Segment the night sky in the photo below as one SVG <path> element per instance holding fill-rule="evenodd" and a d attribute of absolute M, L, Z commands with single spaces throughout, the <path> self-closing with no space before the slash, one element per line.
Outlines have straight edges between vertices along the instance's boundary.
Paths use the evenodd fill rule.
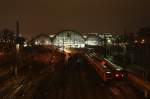
<path fill-rule="evenodd" d="M 8 28 L 15 31 L 15 24 L 16 20 L 20 20 L 20 32 L 24 35 L 26 36 L 30 34 L 31 35 L 50 32 L 51 33 L 55 33 L 65 29 L 73 29 L 82 32 L 107 32 L 118 33 L 123 32 L 124 28 L 126 28 L 128 33 L 129 32 L 136 32 L 139 27 L 141 27 L 150 26 L 150 0 L 1 0 L 0 5 L 0 29 L 4 28 Z"/>

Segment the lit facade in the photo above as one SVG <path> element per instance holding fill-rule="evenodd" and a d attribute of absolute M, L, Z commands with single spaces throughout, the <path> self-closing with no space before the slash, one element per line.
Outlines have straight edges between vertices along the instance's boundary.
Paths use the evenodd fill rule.
<path fill-rule="evenodd" d="M 53 45 L 60 47 L 75 48 L 84 48 L 85 47 L 85 43 L 84 39 L 81 34 L 75 31 L 67 30 L 60 32 L 58 34 L 57 33 L 53 39 L 52 44 L 53 42 Z"/>
<path fill-rule="evenodd" d="M 58 47 L 73 48 L 84 48 L 86 46 L 103 46 L 105 44 L 109 44 L 111 45 L 115 39 L 115 37 L 113 37 L 117 35 L 114 35 L 113 35 L 109 33 L 80 33 L 76 31 L 70 30 L 65 30 L 60 32 L 59 32 L 56 34 L 46 35 L 48 36 L 44 35 L 45 36 L 41 35 L 37 36 L 35 40 L 34 39 L 34 44 L 39 45 L 48 45 L 50 44 Z"/>

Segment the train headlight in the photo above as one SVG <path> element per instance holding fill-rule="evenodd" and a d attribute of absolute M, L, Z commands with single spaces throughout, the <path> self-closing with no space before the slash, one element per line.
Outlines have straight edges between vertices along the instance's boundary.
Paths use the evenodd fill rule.
<path fill-rule="evenodd" d="M 115 70 L 119 71 L 122 69 L 118 68 Z"/>
<path fill-rule="evenodd" d="M 108 71 L 109 72 L 105 72 L 108 74 L 112 73 Z"/>

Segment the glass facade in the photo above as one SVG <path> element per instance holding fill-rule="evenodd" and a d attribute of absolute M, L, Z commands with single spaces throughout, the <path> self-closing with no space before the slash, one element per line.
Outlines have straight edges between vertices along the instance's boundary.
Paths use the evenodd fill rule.
<path fill-rule="evenodd" d="M 54 37 L 53 41 L 53 45 L 60 47 L 73 48 L 81 48 L 85 47 L 85 43 L 84 39 L 80 33 L 73 31 L 68 31 L 70 30 L 66 31 L 68 30 L 60 32 Z"/>
<path fill-rule="evenodd" d="M 37 38 L 36 39 L 34 42 L 35 45 L 51 45 L 51 39 L 48 37 L 44 36 L 40 36 Z"/>

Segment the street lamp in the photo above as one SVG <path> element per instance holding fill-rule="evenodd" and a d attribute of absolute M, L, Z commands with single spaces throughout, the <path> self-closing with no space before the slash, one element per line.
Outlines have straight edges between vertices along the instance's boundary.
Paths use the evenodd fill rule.
<path fill-rule="evenodd" d="M 16 44 L 16 65 L 14 69 L 15 76 L 19 75 L 18 74 L 18 60 L 19 56 L 20 44 Z"/>
<path fill-rule="evenodd" d="M 17 54 L 19 54 L 20 46 L 20 44 L 16 44 L 16 48 Z"/>

